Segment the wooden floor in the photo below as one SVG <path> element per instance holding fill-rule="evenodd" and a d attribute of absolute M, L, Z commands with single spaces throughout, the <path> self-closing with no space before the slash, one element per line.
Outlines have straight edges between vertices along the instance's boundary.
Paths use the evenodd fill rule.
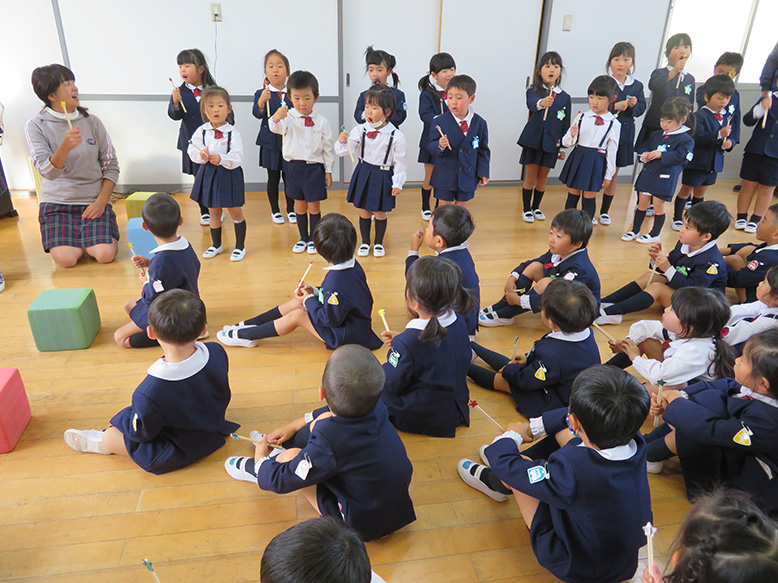
<path fill-rule="evenodd" d="M 159 349 L 121 350 L 113 343 L 113 331 L 127 321 L 122 303 L 139 295 L 138 279 L 123 240 L 118 261 L 106 266 L 85 259 L 74 269 L 57 268 L 40 247 L 36 198 L 13 197 L 21 218 L 0 221 L 0 265 L 7 285 L 0 297 L 0 366 L 20 368 L 34 415 L 15 451 L 0 456 L 0 580 L 49 583 L 151 582 L 140 562 L 151 559 L 162 582 L 258 582 L 262 549 L 275 534 L 315 514 L 301 495 L 264 494 L 254 485 L 229 479 L 222 466 L 226 456 L 252 454 L 246 442 L 232 442 L 193 467 L 157 477 L 134 467 L 127 458 L 73 453 L 61 437 L 66 428 L 104 428 L 113 414 L 126 405 L 149 365 L 162 354 Z M 534 560 L 526 528 L 514 503 L 499 504 L 465 485 L 457 476 L 456 463 L 462 457 L 477 458 L 478 447 L 494 438 L 493 427 L 474 411 L 472 427 L 460 429 L 455 440 L 401 434 L 415 469 L 411 491 L 419 520 L 398 533 L 367 545 L 374 570 L 390 582 L 556 581 Z M 213 331 L 284 301 L 310 260 L 308 254 L 293 255 L 290 250 L 298 235 L 295 226 L 271 224 L 265 193 L 251 193 L 244 209 L 248 222 L 247 259 L 231 264 L 227 254 L 202 262 L 200 287 Z M 305 331 L 263 342 L 256 349 L 228 348 L 233 399 L 227 416 L 249 429 L 267 431 L 314 408 L 327 351 Z M 521 260 L 544 253 L 550 221 L 523 224 L 517 187 L 481 188 L 470 208 L 478 225 L 470 244 L 480 278 L 483 306 L 499 299 L 508 272 Z M 97 293 L 103 328 L 87 351 L 37 352 L 26 319 L 25 309 L 42 289 L 92 287 Z M 362 260 L 375 300 L 374 329 L 379 330 L 378 308 L 385 308 L 391 327 L 401 330 L 406 321 L 403 266 L 411 233 L 420 227 L 418 189 L 407 189 L 390 217 L 385 258 Z M 588 248 L 602 279 L 603 296 L 644 271 L 647 248 L 618 239 L 628 226 L 629 185 L 620 185 L 613 211 L 614 225 L 596 228 Z M 688 508 L 677 463 L 669 463 L 664 474 L 650 477 L 659 556 L 664 556 Z M 523 315 L 515 327 L 482 330 L 477 339 L 486 346 L 510 354 L 516 333 L 523 352 L 545 331 L 538 316 Z M 181 231 L 200 253 L 209 245 L 208 230 L 197 223 L 197 207 L 184 195 L 176 195 L 186 219 Z M 518 418 L 509 397 L 472 387 L 472 397 L 503 424 Z M 564 206 L 564 187 L 549 187 L 543 207 L 549 218 Z M 323 206 L 323 212 L 342 212 L 356 222 L 356 214 L 337 190 Z M 721 181 L 708 195 L 735 207 L 731 181 Z M 127 224 L 123 201 L 114 204 L 121 230 Z M 626 317 L 624 324 L 609 330 L 622 337 L 636 317 Z M 667 223 L 662 241 L 669 249 L 677 239 Z M 722 240 L 746 240 L 743 234 L 730 230 Z M 608 358 L 607 342 L 598 335 L 603 360 Z M 315 284 L 324 273 L 314 268 L 308 280 Z M 640 317 L 659 317 L 659 307 Z M 225 231 L 226 245 L 234 241 L 232 232 Z M 386 350 L 375 352 L 383 363 Z M 317 255 L 315 268 L 325 264 Z"/>

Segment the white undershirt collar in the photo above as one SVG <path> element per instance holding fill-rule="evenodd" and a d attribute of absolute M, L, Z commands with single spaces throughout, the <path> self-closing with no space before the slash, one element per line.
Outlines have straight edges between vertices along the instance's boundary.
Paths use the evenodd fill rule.
<path fill-rule="evenodd" d="M 589 338 L 591 334 L 591 328 L 585 328 L 587 329 L 578 332 L 570 333 L 566 333 L 561 331 L 557 331 L 549 333 L 547 337 L 569 342 L 579 342 L 585 340 Z"/>
<path fill-rule="evenodd" d="M 348 269 L 354 267 L 356 262 L 355 258 L 352 257 L 351 259 L 345 262 L 338 264 L 330 265 L 323 268 L 324 270 L 329 271 L 338 271 Z"/>
<path fill-rule="evenodd" d="M 163 251 L 178 251 L 187 249 L 189 247 L 189 243 L 187 239 L 183 236 L 179 236 L 179 238 L 175 241 L 163 244 L 150 251 L 150 253 L 157 253 Z"/>
<path fill-rule="evenodd" d="M 205 367 L 209 360 L 209 352 L 206 346 L 200 342 L 195 342 L 195 351 L 190 357 L 183 361 L 176 363 L 167 363 L 164 357 L 159 359 L 149 367 L 147 371 L 148 375 L 164 380 L 171 381 L 179 381 L 193 376 Z"/>
<path fill-rule="evenodd" d="M 448 327 L 456 321 L 457 315 L 453 310 L 449 310 L 437 319 L 442 327 Z M 408 322 L 405 329 L 411 329 L 424 330 L 431 319 L 416 318 Z"/>

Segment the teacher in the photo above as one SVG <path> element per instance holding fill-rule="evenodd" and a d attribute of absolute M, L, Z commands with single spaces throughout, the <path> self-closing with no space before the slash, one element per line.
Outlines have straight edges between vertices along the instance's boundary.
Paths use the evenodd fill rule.
<path fill-rule="evenodd" d="M 74 267 L 84 251 L 101 263 L 111 263 L 117 254 L 119 234 L 116 218 L 109 201 L 119 175 L 118 161 L 108 133 L 100 120 L 79 105 L 78 90 L 73 72 L 63 65 L 55 64 L 36 68 L 32 74 L 32 89 L 46 106 L 25 124 L 25 134 L 34 165 L 44 179 L 40 195 L 39 219 L 44 250 L 50 253 L 55 262 L 64 267 Z"/>

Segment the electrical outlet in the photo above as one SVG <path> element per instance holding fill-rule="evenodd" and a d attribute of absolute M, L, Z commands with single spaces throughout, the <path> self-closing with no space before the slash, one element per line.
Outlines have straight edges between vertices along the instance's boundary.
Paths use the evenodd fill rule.
<path fill-rule="evenodd" d="M 222 12 L 221 3 L 211 3 L 211 11 L 212 21 L 217 22 L 222 22 Z"/>
<path fill-rule="evenodd" d="M 572 27 L 573 15 L 571 14 L 565 14 L 563 17 L 562 31 L 571 31 Z"/>

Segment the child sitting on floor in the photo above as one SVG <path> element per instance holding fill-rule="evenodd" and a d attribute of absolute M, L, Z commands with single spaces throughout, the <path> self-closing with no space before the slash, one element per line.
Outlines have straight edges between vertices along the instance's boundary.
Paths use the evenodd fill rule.
<path fill-rule="evenodd" d="M 479 314 L 479 324 L 488 327 L 513 325 L 515 315 L 530 311 L 537 313 L 541 310 L 542 295 L 548 284 L 555 279 L 563 279 L 582 283 L 590 289 L 598 305 L 600 301 L 600 282 L 597 272 L 590 259 L 586 247 L 592 233 L 592 223 L 588 215 L 582 211 L 569 209 L 559 213 L 553 218 L 548 239 L 549 251 L 539 257 L 522 263 L 511 272 L 505 285 L 503 298 L 498 302 L 481 310 Z"/>
<path fill-rule="evenodd" d="M 741 354 L 745 343 L 749 338 L 758 333 L 778 326 L 778 265 L 769 269 L 763 281 L 756 288 L 756 301 L 750 303 L 730 306 L 730 318 L 721 334 L 725 342 L 733 347 L 737 356 Z"/>
<path fill-rule="evenodd" d="M 321 515 L 341 519 L 358 531 L 364 540 L 378 539 L 400 529 L 416 519 L 408 489 L 413 469 L 399 435 L 388 419 L 386 407 L 379 401 L 386 381 L 383 370 L 375 357 L 364 347 L 348 345 L 336 349 L 327 362 L 319 391 L 320 399 L 327 399 L 327 405 L 262 437 L 256 448 L 255 457 L 230 457 L 225 462 L 225 470 L 235 479 L 257 483 L 261 489 L 281 494 L 299 490 Z M 271 443 L 289 448 L 273 457 L 269 457 Z"/>
<path fill-rule="evenodd" d="M 547 411 L 568 405 L 570 392 L 574 380 L 581 371 L 600 362 L 599 350 L 590 327 L 597 313 L 596 302 L 590 290 L 581 283 L 562 280 L 553 280 L 542 295 L 541 320 L 551 331 L 533 344 L 531 351 L 526 356 L 518 355 L 514 361 L 473 342 L 472 348 L 476 355 L 486 362 L 496 373 L 471 363 L 467 374 L 478 385 L 486 389 L 501 391 L 512 395 L 518 411 L 527 418 L 536 417 Z"/>
<path fill-rule="evenodd" d="M 317 252 L 330 264 L 325 269 L 327 273 L 318 289 L 300 281 L 292 299 L 255 317 L 231 326 L 226 326 L 216 336 L 223 343 L 230 346 L 255 347 L 260 339 L 286 335 L 302 326 L 332 350 L 344 344 L 358 344 L 374 350 L 381 346 L 381 341 L 371 328 L 371 316 L 373 300 L 364 271 L 354 257 L 356 246 L 356 232 L 351 222 L 344 215 L 329 213 L 319 221 L 313 233 L 313 241 Z"/>
<path fill-rule="evenodd" d="M 231 397 L 228 376 L 228 360 L 224 349 L 216 343 L 202 343 L 195 341 L 207 331 L 205 306 L 199 298 L 186 290 L 170 290 L 160 295 L 151 305 L 148 315 L 149 325 L 147 331 L 149 338 L 158 340 L 166 355 L 148 368 L 148 375 L 133 393 L 132 405 L 122 410 L 110 420 L 111 426 L 106 431 L 68 429 L 64 435 L 65 442 L 75 451 L 128 456 L 142 469 L 155 474 L 166 473 L 189 465 L 219 449 L 225 443 L 225 436 L 238 429 L 239 425 L 225 420 L 225 413 Z"/>

